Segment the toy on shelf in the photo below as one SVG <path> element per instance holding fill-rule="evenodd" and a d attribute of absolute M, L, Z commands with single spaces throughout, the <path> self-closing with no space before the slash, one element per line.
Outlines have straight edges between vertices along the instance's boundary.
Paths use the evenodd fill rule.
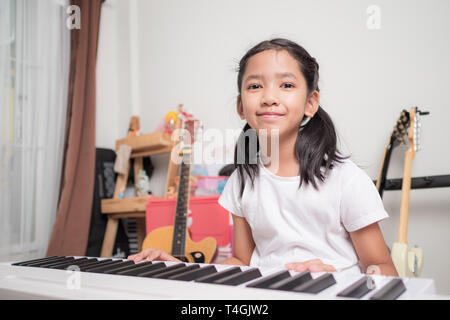
<path fill-rule="evenodd" d="M 137 116 L 132 116 L 130 122 L 127 136 L 137 136 L 141 134 L 140 127 L 140 118 Z"/>
<path fill-rule="evenodd" d="M 152 194 L 151 190 L 150 189 L 150 181 L 148 176 L 145 171 L 145 170 L 140 169 L 139 172 L 137 181 L 136 186 L 137 192 L 137 196 L 142 196 Z"/>
<path fill-rule="evenodd" d="M 166 114 L 164 118 L 158 125 L 156 129 L 156 131 L 164 132 L 165 133 L 172 134 L 175 129 L 176 122 L 179 117 L 184 121 L 185 121 L 189 119 L 193 119 L 193 115 L 187 112 L 183 109 L 182 105 L 181 104 L 178 108 L 178 112 L 176 111 L 171 110 Z"/>
<path fill-rule="evenodd" d="M 156 129 L 156 131 L 160 131 L 165 133 L 172 134 L 175 128 L 175 126 L 178 116 L 177 112 L 170 110 L 166 115 L 162 121 L 161 121 Z"/>

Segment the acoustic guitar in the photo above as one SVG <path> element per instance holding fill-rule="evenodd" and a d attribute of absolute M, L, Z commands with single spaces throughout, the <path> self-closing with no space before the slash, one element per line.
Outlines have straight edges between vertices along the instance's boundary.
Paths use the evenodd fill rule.
<path fill-rule="evenodd" d="M 376 183 L 376 187 L 382 199 L 384 189 L 391 156 L 393 149 L 401 143 L 406 143 L 404 137 L 407 133 L 407 129 L 408 129 L 410 125 L 410 121 L 409 112 L 403 109 L 398 119 L 390 136 L 389 141 L 385 148 L 379 172 L 378 178 Z"/>
<path fill-rule="evenodd" d="M 156 229 L 149 233 L 144 240 L 142 247 L 144 249 L 151 247 L 162 250 L 183 261 L 193 263 L 210 263 L 215 255 L 217 247 L 217 241 L 212 237 L 207 237 L 198 242 L 194 242 L 190 237 L 187 222 L 190 187 L 190 165 L 193 153 L 193 149 L 190 140 L 194 138 L 195 129 L 198 125 L 198 120 L 186 120 L 184 123 L 183 134 L 179 136 L 180 144 L 179 142 L 180 150 L 177 156 L 181 157 L 180 176 L 176 206 L 174 224 L 171 226 L 167 226 Z"/>
<path fill-rule="evenodd" d="M 423 250 L 417 246 L 408 249 L 407 234 L 409 204 L 411 184 L 411 175 L 412 163 L 415 156 L 416 152 L 420 150 L 420 127 L 421 127 L 419 115 L 425 115 L 430 113 L 419 111 L 417 107 L 415 107 L 410 110 L 409 115 L 411 125 L 408 131 L 409 147 L 405 154 L 403 179 L 402 186 L 400 217 L 397 242 L 394 243 L 391 250 L 391 256 L 398 273 L 402 277 L 418 277 L 421 273 L 423 265 Z"/>

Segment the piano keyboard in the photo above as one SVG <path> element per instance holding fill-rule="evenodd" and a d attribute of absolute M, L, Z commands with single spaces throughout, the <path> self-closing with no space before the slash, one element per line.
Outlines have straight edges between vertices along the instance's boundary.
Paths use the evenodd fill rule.
<path fill-rule="evenodd" d="M 420 299 L 436 299 L 434 281 L 431 279 L 415 278 L 403 278 L 342 272 L 328 273 L 311 273 L 307 271 L 300 273 L 283 269 L 273 269 L 214 264 L 201 264 L 160 261 L 135 263 L 129 260 L 67 256 L 56 256 L 14 263 L 0 263 L 0 299 L 21 298 L 80 299 L 205 299 L 273 299 L 360 299 L 369 300 Z"/>

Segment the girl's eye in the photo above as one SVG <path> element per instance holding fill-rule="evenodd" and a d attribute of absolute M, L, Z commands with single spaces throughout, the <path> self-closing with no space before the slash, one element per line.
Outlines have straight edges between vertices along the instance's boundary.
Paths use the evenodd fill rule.
<path fill-rule="evenodd" d="M 259 87 L 259 85 L 255 84 L 251 84 L 253 85 L 248 86 L 248 89 L 257 89 L 254 87 Z"/>
<path fill-rule="evenodd" d="M 294 88 L 294 85 L 290 83 L 286 83 L 284 84 L 282 85 L 284 86 L 288 86 L 284 88 Z"/>

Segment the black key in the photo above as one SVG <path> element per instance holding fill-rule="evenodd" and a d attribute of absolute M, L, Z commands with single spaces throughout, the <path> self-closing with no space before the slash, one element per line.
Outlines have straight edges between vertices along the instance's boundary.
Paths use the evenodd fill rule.
<path fill-rule="evenodd" d="M 219 284 L 228 285 L 232 285 L 236 286 L 249 281 L 253 280 L 262 276 L 260 270 L 257 268 L 252 268 L 247 270 L 240 273 L 234 274 L 224 278 L 216 280 L 212 283 Z"/>
<path fill-rule="evenodd" d="M 116 273 L 117 275 L 136 276 L 141 273 L 142 273 L 159 269 L 165 268 L 166 266 L 163 262 L 159 262 L 157 263 L 153 263 L 150 265 L 141 265 L 140 267 L 138 263 L 136 266 L 137 267 L 130 270 L 128 270 L 120 271 Z"/>
<path fill-rule="evenodd" d="M 269 285 L 268 289 L 281 290 L 288 291 L 293 289 L 298 286 L 308 282 L 312 280 L 312 277 L 309 271 L 304 271 L 296 275 L 279 281 L 270 285 Z"/>
<path fill-rule="evenodd" d="M 102 266 L 113 261 L 112 259 L 103 259 L 105 260 L 100 260 L 91 264 L 86 265 L 81 267 L 80 270 L 80 271 L 84 271 L 83 272 L 90 268 L 101 266 Z"/>
<path fill-rule="evenodd" d="M 32 264 L 28 266 L 34 267 L 49 268 L 55 265 L 62 264 L 60 263 L 75 261 L 75 258 L 73 257 L 66 257 L 66 258 L 57 262 L 55 262 L 55 261 L 42 264 L 40 263 L 36 264 Z"/>
<path fill-rule="evenodd" d="M 370 298 L 372 300 L 394 300 L 398 298 L 402 293 L 406 291 L 406 288 L 401 278 L 395 278 L 390 281 Z"/>
<path fill-rule="evenodd" d="M 334 277 L 331 273 L 327 273 L 322 275 L 321 276 L 301 285 L 294 288 L 293 291 L 299 292 L 316 294 L 333 285 L 337 283 Z"/>
<path fill-rule="evenodd" d="M 359 299 L 371 291 L 375 288 L 375 284 L 372 278 L 367 276 L 365 276 L 360 279 L 352 284 L 348 287 L 336 295 L 340 297 L 355 298 Z"/>
<path fill-rule="evenodd" d="M 51 259 L 47 261 L 36 262 L 32 263 L 28 263 L 25 265 L 22 266 L 35 267 L 40 267 L 42 265 L 54 262 L 60 262 L 65 260 L 69 257 L 58 257 L 60 258 Z"/>
<path fill-rule="evenodd" d="M 113 269 L 108 270 L 103 273 L 107 274 L 115 274 L 122 271 L 132 270 L 132 269 L 144 266 L 150 265 L 153 263 L 149 262 L 143 262 L 139 263 L 135 263 L 131 265 L 121 266 L 122 267 L 117 267 Z"/>
<path fill-rule="evenodd" d="M 185 272 L 184 273 L 170 276 L 168 279 L 177 280 L 187 281 L 191 281 L 210 274 L 217 273 L 217 270 L 215 266 L 211 265 L 204 267 Z"/>
<path fill-rule="evenodd" d="M 107 271 L 115 269 L 119 267 L 123 267 L 127 266 L 134 265 L 134 261 L 130 260 L 125 260 L 127 261 L 120 261 L 116 263 L 106 264 L 103 266 L 98 267 L 87 272 L 105 273 Z"/>
<path fill-rule="evenodd" d="M 227 277 L 230 275 L 238 273 L 242 272 L 241 271 L 240 267 L 233 267 L 229 268 L 220 272 L 202 277 L 195 280 L 196 282 L 207 283 L 212 283 L 217 280 L 220 279 Z"/>
<path fill-rule="evenodd" d="M 92 259 L 82 258 L 78 259 L 77 259 L 71 262 L 63 262 L 62 264 L 54 265 L 51 267 L 49 268 L 54 269 L 64 269 L 72 265 L 76 265 L 79 266 L 83 264 L 83 263 L 87 263 L 91 262 Z"/>
<path fill-rule="evenodd" d="M 88 268 L 84 271 L 88 272 L 99 273 L 103 273 L 104 271 L 112 269 L 119 266 L 128 265 L 133 264 L 134 262 L 130 260 L 123 262 L 125 261 L 119 260 L 114 260 L 116 261 L 112 261 L 101 266 L 99 266 Z"/>
<path fill-rule="evenodd" d="M 83 271 L 83 268 L 88 268 L 99 264 L 100 260 L 96 259 L 88 259 L 90 260 L 85 263 L 81 263 L 83 264 L 79 265 L 80 269 L 80 271 Z M 106 260 L 102 260 L 100 261 L 104 261 Z"/>
<path fill-rule="evenodd" d="M 145 272 L 137 274 L 137 276 L 142 277 L 153 277 L 158 274 L 163 273 L 181 268 L 185 267 L 186 266 L 185 263 L 179 263 L 163 269 L 161 269 L 150 271 Z"/>
<path fill-rule="evenodd" d="M 32 263 L 35 263 L 52 261 L 52 260 L 60 258 L 61 259 L 66 257 L 55 256 L 51 256 L 51 257 L 35 259 L 26 261 L 18 262 L 11 264 L 13 266 L 25 266 Z"/>
<path fill-rule="evenodd" d="M 260 288 L 267 288 L 271 285 L 282 280 L 286 279 L 291 277 L 289 271 L 287 270 L 282 270 L 258 280 L 247 285 L 247 287 Z"/>
<path fill-rule="evenodd" d="M 175 270 L 169 271 L 155 275 L 153 278 L 166 279 L 167 279 L 172 276 L 178 275 L 189 271 L 197 269 L 200 267 L 198 264 L 193 264 L 195 265 L 191 265 L 181 268 L 179 268 Z"/>

